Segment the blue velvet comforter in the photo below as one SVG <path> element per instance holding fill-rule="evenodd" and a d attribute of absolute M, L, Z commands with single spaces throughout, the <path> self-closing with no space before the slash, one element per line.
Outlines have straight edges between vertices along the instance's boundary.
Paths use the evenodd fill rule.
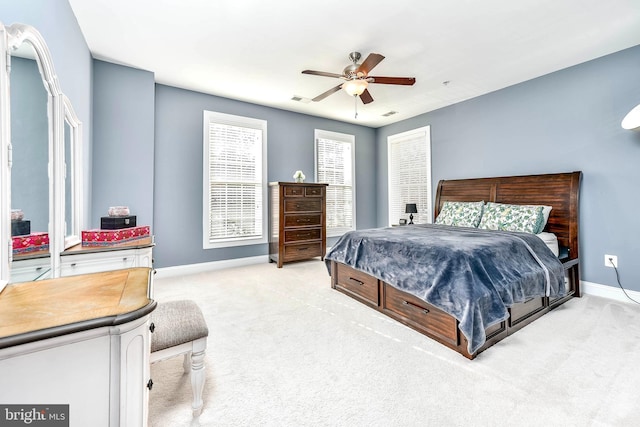
<path fill-rule="evenodd" d="M 468 340 L 468 350 L 471 355 L 485 343 L 485 328 L 508 318 L 508 307 L 533 297 L 565 295 L 563 266 L 543 241 L 533 234 L 425 224 L 351 231 L 342 236 L 326 255 L 325 260 L 330 273 L 330 261 L 340 262 L 362 271 L 427 302 L 451 315 L 459 321 L 459 328 Z"/>

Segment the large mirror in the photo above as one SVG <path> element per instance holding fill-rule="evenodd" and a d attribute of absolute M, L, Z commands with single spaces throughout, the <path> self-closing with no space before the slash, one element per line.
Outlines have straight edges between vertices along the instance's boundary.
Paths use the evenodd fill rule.
<path fill-rule="evenodd" d="M 0 24 L 2 51 L 0 78 L 1 89 L 0 118 L 2 125 L 2 158 L 7 152 L 2 168 L 2 227 L 0 234 L 2 241 L 10 242 L 9 247 L 0 248 L 1 265 L 0 280 L 15 282 L 59 277 L 60 252 L 80 242 L 81 225 L 81 165 L 82 127 L 69 100 L 62 94 L 53 66 L 50 53 L 40 33 L 32 27 L 20 23 L 6 27 Z"/>
<path fill-rule="evenodd" d="M 10 98 L 12 164 L 11 169 L 11 231 L 12 241 L 23 236 L 41 236 L 41 245 L 15 247 L 17 243 L 13 244 L 13 261 L 38 258 L 49 258 L 49 249 L 46 236 L 49 232 L 50 203 L 49 160 L 49 120 L 48 107 L 49 97 L 38 66 L 34 48 L 30 43 L 24 42 L 11 53 Z M 41 264 L 48 264 L 50 260 L 44 259 Z"/>

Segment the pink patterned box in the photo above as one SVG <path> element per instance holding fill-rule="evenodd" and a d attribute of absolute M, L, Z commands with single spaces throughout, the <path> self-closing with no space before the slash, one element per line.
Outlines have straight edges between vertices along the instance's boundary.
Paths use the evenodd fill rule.
<path fill-rule="evenodd" d="M 38 232 L 27 235 L 12 237 L 12 242 L 13 254 L 27 254 L 41 252 L 49 252 L 49 237 L 47 232 Z"/>
<path fill-rule="evenodd" d="M 82 246 L 108 246 L 133 241 L 140 239 L 146 238 L 150 236 L 150 226 L 139 226 L 123 229 L 108 230 L 102 229 L 98 229 L 82 231 Z"/>

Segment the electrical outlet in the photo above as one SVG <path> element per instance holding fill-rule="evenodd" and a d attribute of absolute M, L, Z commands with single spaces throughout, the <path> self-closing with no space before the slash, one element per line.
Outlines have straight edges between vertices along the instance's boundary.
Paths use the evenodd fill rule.
<path fill-rule="evenodd" d="M 604 257 L 604 263 L 606 267 L 613 267 L 617 268 L 618 267 L 618 263 L 617 256 L 615 255 L 611 255 L 605 254 Z"/>

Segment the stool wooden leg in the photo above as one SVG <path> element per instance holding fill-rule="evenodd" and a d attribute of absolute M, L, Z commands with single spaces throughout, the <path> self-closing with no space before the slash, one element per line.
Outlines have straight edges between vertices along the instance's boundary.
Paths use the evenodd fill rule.
<path fill-rule="evenodd" d="M 206 337 L 193 342 L 193 349 L 191 353 L 191 375 L 190 373 L 193 395 L 192 407 L 194 416 L 199 415 L 203 407 L 203 400 L 202 398 L 205 381 L 205 369 L 204 362 L 206 347 Z"/>

